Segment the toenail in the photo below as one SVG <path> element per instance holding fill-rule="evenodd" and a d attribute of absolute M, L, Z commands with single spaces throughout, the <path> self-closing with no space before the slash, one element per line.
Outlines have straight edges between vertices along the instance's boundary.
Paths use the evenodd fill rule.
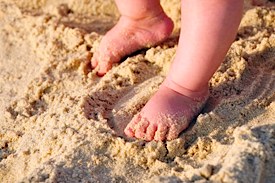
<path fill-rule="evenodd" d="M 105 74 L 97 72 L 96 75 L 99 77 L 103 77 Z"/>

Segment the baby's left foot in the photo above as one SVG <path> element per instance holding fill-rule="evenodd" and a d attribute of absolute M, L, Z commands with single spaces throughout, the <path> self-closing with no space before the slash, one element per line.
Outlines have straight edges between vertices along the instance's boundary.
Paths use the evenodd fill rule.
<path fill-rule="evenodd" d="M 117 63 L 124 57 L 138 50 L 146 47 L 155 45 L 163 41 L 169 37 L 172 32 L 173 28 L 173 23 L 171 19 L 162 11 L 157 14 L 148 16 L 144 15 L 144 17 L 140 18 L 134 18 L 125 16 L 121 16 L 117 24 L 103 37 L 98 49 L 94 54 L 91 62 L 92 68 L 98 67 L 98 71 L 97 73 L 100 77 L 107 73 L 106 72 L 112 68 L 112 63 Z"/>
<path fill-rule="evenodd" d="M 193 118 L 197 116 L 201 110 L 205 103 L 209 95 L 208 86 L 197 92 L 191 91 L 187 89 L 182 88 L 182 90 L 177 92 L 172 88 L 174 87 L 170 85 L 165 81 L 157 92 L 148 102 L 139 114 L 137 114 L 127 126 L 124 131 L 126 135 L 130 137 L 134 137 L 148 141 L 157 140 L 155 141 L 172 140 L 177 138 L 182 131 L 188 127 Z"/>

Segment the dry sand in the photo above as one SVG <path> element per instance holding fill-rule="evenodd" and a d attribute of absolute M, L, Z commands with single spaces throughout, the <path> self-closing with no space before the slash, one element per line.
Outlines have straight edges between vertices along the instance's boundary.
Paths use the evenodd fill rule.
<path fill-rule="evenodd" d="M 0 0 L 0 178 L 0 183 L 25 182 L 231 182 L 275 182 L 275 20 L 275 10 L 273 2 L 257 0 L 261 7 L 253 7 L 247 0 L 242 22 L 238 34 L 223 63 L 211 80 L 211 96 L 204 110 L 194 122 L 194 125 L 177 139 L 169 142 L 152 142 L 148 143 L 138 140 L 129 140 L 116 135 L 122 134 L 118 127 L 124 127 L 129 121 L 142 107 L 159 86 L 166 74 L 177 47 L 180 16 L 180 0 L 162 0 L 165 9 L 175 22 L 176 26 L 173 36 L 161 45 L 137 52 L 115 67 L 102 78 L 97 78 L 94 71 L 89 71 L 89 61 L 101 38 L 117 21 L 118 14 L 112 0 Z"/>

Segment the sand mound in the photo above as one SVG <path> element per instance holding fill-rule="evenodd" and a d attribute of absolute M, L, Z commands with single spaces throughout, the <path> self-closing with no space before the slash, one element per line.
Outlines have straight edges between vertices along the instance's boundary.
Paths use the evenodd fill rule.
<path fill-rule="evenodd" d="M 118 14 L 112 1 L 78 0 L 61 1 L 43 0 L 14 1 L 0 0 L 0 165 L 0 182 L 157 182 L 275 182 L 275 57 L 275 5 L 267 1 L 256 1 L 264 6 L 255 7 L 246 2 L 246 10 L 238 34 L 223 63 L 211 80 L 211 96 L 204 110 L 194 122 L 193 126 L 175 140 L 168 142 L 154 142 L 146 143 L 142 141 L 125 139 L 120 128 L 126 125 L 133 116 L 142 108 L 164 79 L 176 49 L 179 29 L 180 9 L 179 0 L 162 0 L 165 9 L 175 22 L 176 26 L 173 36 L 161 45 L 137 52 L 115 67 L 102 78 L 98 78 L 94 72 L 89 70 L 89 61 L 103 34 L 115 24 Z"/>

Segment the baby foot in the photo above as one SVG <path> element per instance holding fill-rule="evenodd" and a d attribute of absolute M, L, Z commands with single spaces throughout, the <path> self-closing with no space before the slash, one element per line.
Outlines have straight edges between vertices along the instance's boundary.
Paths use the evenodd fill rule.
<path fill-rule="evenodd" d="M 117 24 L 103 37 L 98 49 L 94 54 L 92 61 L 92 68 L 98 67 L 98 75 L 103 76 L 107 71 L 111 69 L 113 63 L 117 63 L 124 57 L 140 49 L 145 47 L 149 47 L 157 44 L 163 41 L 170 36 L 173 29 L 173 23 L 171 19 L 163 12 L 162 12 L 156 16 L 148 17 L 140 19 L 135 19 L 125 16 L 121 16 Z"/>
<path fill-rule="evenodd" d="M 177 138 L 180 133 L 189 126 L 189 124 L 194 117 L 200 112 L 206 101 L 209 95 L 208 87 L 198 92 L 191 91 L 187 89 L 181 89 L 180 91 L 176 91 L 173 89 L 173 85 L 167 84 L 166 80 L 157 92 L 148 102 L 139 114 L 137 114 L 127 126 L 124 131 L 126 135 L 130 137 L 134 137 L 148 141 L 155 140 L 157 141 L 170 140 Z"/>

